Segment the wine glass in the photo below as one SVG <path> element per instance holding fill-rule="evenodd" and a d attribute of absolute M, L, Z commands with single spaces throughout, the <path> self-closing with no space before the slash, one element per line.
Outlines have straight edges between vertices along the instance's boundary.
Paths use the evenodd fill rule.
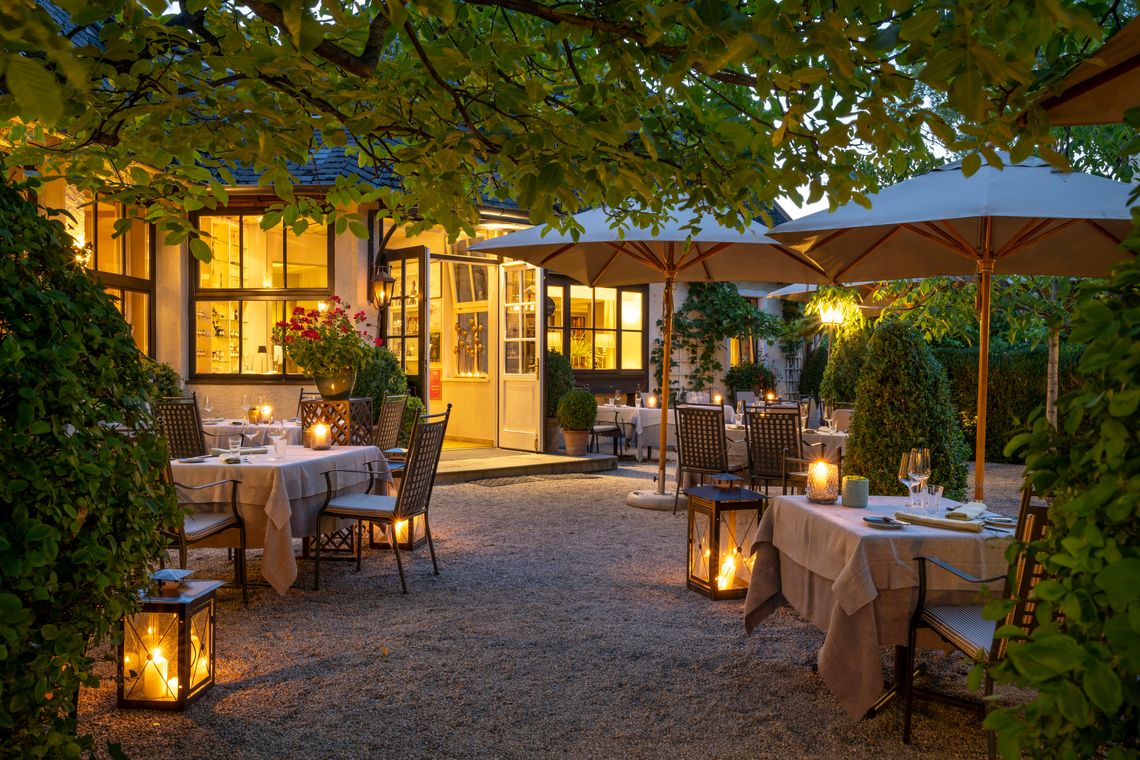
<path fill-rule="evenodd" d="M 823 410 L 823 420 L 829 431 L 833 431 L 833 417 L 834 409 L 829 405 L 824 405 Z"/>
<path fill-rule="evenodd" d="M 248 410 L 250 406 L 249 394 L 242 394 L 239 404 L 240 412 L 236 419 L 247 419 L 248 415 Z"/>
<path fill-rule="evenodd" d="M 929 448 L 924 447 L 911 449 L 908 474 L 917 487 L 919 495 L 919 501 L 918 505 L 920 509 L 925 509 L 925 485 L 931 473 Z"/>
<path fill-rule="evenodd" d="M 205 415 L 207 419 L 211 418 L 211 414 L 213 410 L 212 403 L 208 394 L 204 394 L 202 398 L 202 408 Z"/>
<path fill-rule="evenodd" d="M 911 459 L 915 452 L 912 448 L 912 450 L 903 452 L 901 457 L 898 476 L 899 481 L 907 488 L 908 500 L 907 508 L 914 508 L 914 494 L 913 496 L 914 481 L 911 475 Z"/>
<path fill-rule="evenodd" d="M 284 422 L 280 419 L 274 419 L 268 426 L 267 435 L 273 446 L 273 461 L 283 461 L 285 458 L 285 447 L 287 443 Z"/>

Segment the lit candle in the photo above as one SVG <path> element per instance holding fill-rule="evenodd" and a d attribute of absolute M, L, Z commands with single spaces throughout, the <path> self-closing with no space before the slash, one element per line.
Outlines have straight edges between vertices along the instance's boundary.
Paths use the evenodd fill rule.
<path fill-rule="evenodd" d="M 143 668 L 143 696 L 147 699 L 165 699 L 168 694 L 168 660 L 162 656 L 160 648 L 156 648 L 147 653 L 147 660 Z"/>
<path fill-rule="evenodd" d="M 647 402 L 647 406 L 650 408 L 657 408 L 657 397 L 654 395 L 649 395 Z"/>
<path fill-rule="evenodd" d="M 737 565 L 736 556 L 738 550 L 734 547 L 732 552 L 726 555 L 722 561 L 721 567 L 717 579 L 717 589 L 724 590 L 731 587 L 735 578 Z"/>
<path fill-rule="evenodd" d="M 407 519 L 396 521 L 395 528 L 396 541 L 399 543 L 406 543 L 408 540 L 408 521 Z"/>
<path fill-rule="evenodd" d="M 311 448 L 315 450 L 323 450 L 330 448 L 330 429 L 328 425 L 324 423 L 317 423 L 310 428 L 311 444 Z"/>
<path fill-rule="evenodd" d="M 191 659 L 193 663 L 193 676 L 191 680 L 191 688 L 192 688 L 206 679 L 209 673 L 209 660 L 207 651 L 202 647 L 200 639 L 196 633 L 191 633 Z"/>
<path fill-rule="evenodd" d="M 717 405 L 722 405 L 723 402 L 723 398 L 721 394 L 718 393 L 713 396 L 713 403 Z"/>
<path fill-rule="evenodd" d="M 269 424 L 268 423 L 272 422 L 272 417 L 273 409 L 271 405 L 265 404 L 260 407 L 260 422 Z"/>
<path fill-rule="evenodd" d="M 776 400 L 776 394 L 770 390 L 765 396 L 766 400 L 770 403 Z"/>
<path fill-rule="evenodd" d="M 838 497 L 838 467 L 823 460 L 819 460 L 813 463 L 809 468 L 806 491 L 808 500 L 820 503 L 833 503 Z"/>

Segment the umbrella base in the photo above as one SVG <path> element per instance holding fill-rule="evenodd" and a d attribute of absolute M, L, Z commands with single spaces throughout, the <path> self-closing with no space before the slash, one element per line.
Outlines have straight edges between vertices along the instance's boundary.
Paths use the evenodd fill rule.
<path fill-rule="evenodd" d="M 626 502 L 628 506 L 645 509 L 665 511 L 673 511 L 675 500 L 673 493 L 667 489 L 666 493 L 659 494 L 654 490 L 636 490 L 629 493 Z"/>

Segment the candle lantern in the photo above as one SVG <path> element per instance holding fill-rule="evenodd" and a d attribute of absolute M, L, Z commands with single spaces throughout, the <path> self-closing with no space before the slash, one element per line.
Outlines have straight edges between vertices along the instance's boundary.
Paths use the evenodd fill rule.
<path fill-rule="evenodd" d="M 326 450 L 330 448 L 331 444 L 331 433 L 330 428 L 327 424 L 320 422 L 309 428 L 309 433 L 310 447 L 314 450 Z"/>
<path fill-rule="evenodd" d="M 423 514 L 418 514 L 411 518 L 397 521 L 394 526 L 395 538 L 399 549 L 403 551 L 410 551 L 423 545 L 426 541 L 426 532 Z M 387 534 L 377 526 L 373 524 L 370 544 L 371 548 L 390 549 L 391 547 Z"/>
<path fill-rule="evenodd" d="M 647 403 L 648 408 L 653 408 L 657 407 L 657 397 L 652 394 L 648 396 Z"/>
<path fill-rule="evenodd" d="M 835 503 L 839 494 L 839 483 L 838 466 L 827 462 L 823 460 L 819 460 L 810 465 L 806 485 L 806 493 L 809 501 L 817 503 Z"/>
<path fill-rule="evenodd" d="M 273 410 L 272 406 L 268 404 L 265 404 L 260 407 L 259 417 L 260 416 L 259 422 L 266 424 L 272 423 L 273 419 Z"/>
<path fill-rule="evenodd" d="M 719 406 L 723 404 L 723 396 L 719 393 L 715 393 L 712 398 L 713 404 L 714 404 Z"/>
<path fill-rule="evenodd" d="M 122 639 L 119 646 L 117 703 L 119 707 L 167 710 L 181 710 L 207 690 L 215 682 L 215 592 L 223 583 L 219 581 L 184 581 L 191 571 L 169 569 L 157 572 L 151 577 L 157 585 L 151 591 L 141 593 L 141 610 L 123 618 Z"/>
<path fill-rule="evenodd" d="M 688 556 L 687 583 L 688 587 L 715 600 L 741 598 L 746 595 L 754 560 L 749 553 L 757 531 L 766 499 L 764 495 L 744 488 L 720 476 L 713 476 L 714 482 L 727 482 L 727 486 L 704 486 L 688 489 Z"/>

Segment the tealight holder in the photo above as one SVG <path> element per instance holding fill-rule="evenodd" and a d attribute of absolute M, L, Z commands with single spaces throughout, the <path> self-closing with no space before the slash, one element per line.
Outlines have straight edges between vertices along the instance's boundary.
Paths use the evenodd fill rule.
<path fill-rule="evenodd" d="M 821 460 L 812 464 L 809 468 L 806 486 L 806 494 L 809 501 L 816 503 L 835 503 L 839 495 L 839 483 L 838 466 Z"/>

